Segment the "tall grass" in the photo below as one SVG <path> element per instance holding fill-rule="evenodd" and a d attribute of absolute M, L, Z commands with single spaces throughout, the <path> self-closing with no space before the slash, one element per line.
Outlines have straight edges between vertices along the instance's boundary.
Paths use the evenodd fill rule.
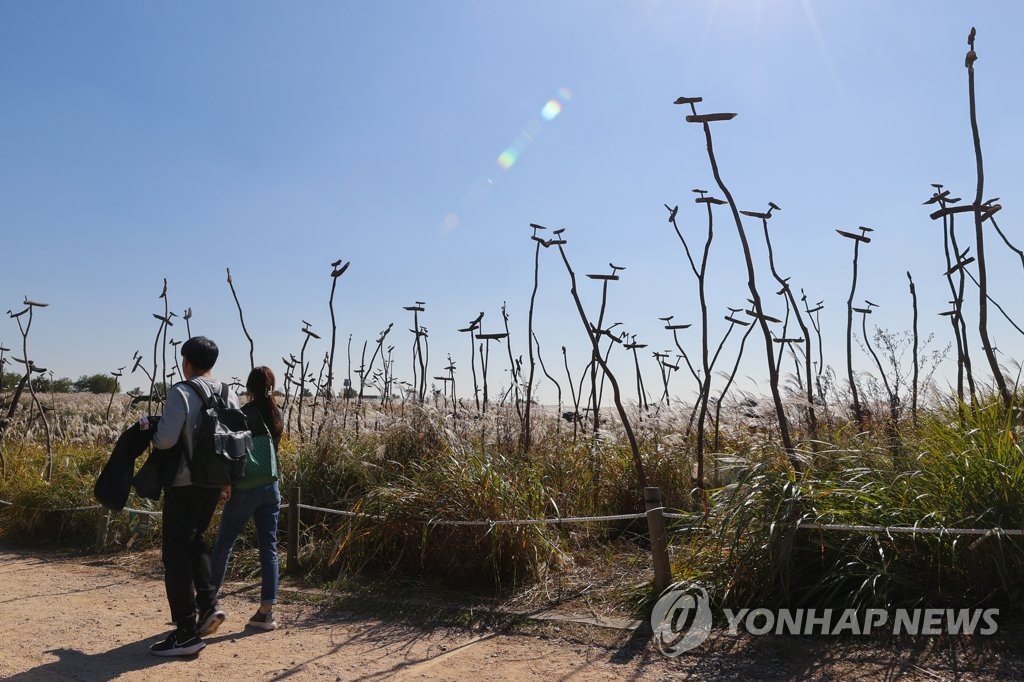
<path fill-rule="evenodd" d="M 106 525 L 103 535 L 110 547 L 129 547 L 151 543 L 155 539 L 154 524 L 137 514 L 122 513 L 111 515 L 109 525 L 104 510 L 94 508 L 93 486 L 109 454 L 103 446 L 59 445 L 55 451 L 55 465 L 52 480 L 47 483 L 40 474 L 46 462 L 46 451 L 36 443 L 20 441 L 5 449 L 8 466 L 7 476 L 0 481 L 0 498 L 13 504 L 0 506 L 0 537 L 9 540 L 82 549 L 96 548 L 100 522 Z M 129 499 L 129 507 L 151 509 L 153 503 L 133 497 Z"/>
<path fill-rule="evenodd" d="M 320 438 L 299 448 L 293 463 L 285 463 L 285 473 L 302 486 L 302 500 L 309 505 L 355 510 L 369 516 L 341 520 L 319 512 L 303 513 L 314 525 L 304 536 L 303 556 L 310 570 L 326 578 L 343 571 L 432 576 L 446 582 L 506 587 L 532 580 L 561 565 L 563 556 L 575 544 L 603 536 L 608 526 L 574 526 L 571 532 L 552 525 L 454 525 L 453 521 L 520 520 L 642 512 L 642 500 L 636 490 L 631 451 L 619 432 L 602 430 L 596 438 L 577 438 L 553 415 L 538 415 L 530 454 L 524 454 L 519 443 L 519 421 L 512 409 L 498 410 L 480 418 L 458 419 L 433 408 L 414 408 L 399 421 L 381 424 L 384 430 L 359 433 L 334 427 L 322 430 Z M 692 464 L 682 441 L 662 431 L 679 417 L 673 413 L 670 421 L 654 419 L 640 431 L 651 477 L 665 488 L 670 506 L 686 501 Z"/>
<path fill-rule="evenodd" d="M 771 437 L 771 404 L 748 397 L 727 406 L 716 464 L 718 484 L 710 493 L 708 513 L 698 527 L 674 534 L 675 577 L 706 581 L 719 602 L 730 605 L 894 606 L 908 604 L 1023 604 L 1024 543 L 1016 536 L 909 535 L 811 530 L 800 526 L 809 523 L 936 527 L 1021 528 L 1024 524 L 1024 460 L 1014 413 L 992 398 L 976 409 L 949 401 L 920 410 L 917 426 L 900 423 L 903 452 L 895 460 L 885 423 L 868 421 L 864 431 L 824 410 L 818 451 L 804 450 L 805 471 L 797 476 Z M 485 416 L 452 416 L 449 409 L 409 404 L 392 409 L 364 408 L 328 414 L 314 441 L 284 440 L 281 451 L 283 493 L 298 484 L 308 505 L 361 512 L 367 517 L 344 517 L 303 509 L 299 556 L 310 577 L 319 581 L 354 575 L 425 577 L 456 585 L 506 588 L 541 579 L 624 532 L 644 543 L 644 521 L 565 525 L 450 525 L 446 522 L 585 516 L 641 512 L 630 449 L 615 425 L 582 437 L 553 413 L 537 412 L 530 453 L 521 452 L 518 417 L 512 409 L 495 409 Z M 0 484 L 0 499 L 16 502 L 16 507 L 0 506 L 0 537 L 87 547 L 94 543 L 101 512 L 39 512 L 94 504 L 92 486 L 111 449 L 109 440 L 85 441 L 71 427 L 57 448 L 53 482 L 41 481 L 46 451 L 30 438 L 8 438 L 4 448 L 9 470 Z M 646 470 L 670 509 L 688 509 L 695 466 L 693 436 L 685 433 L 689 409 L 660 408 L 633 414 Z M 136 546 L 156 539 L 159 527 L 136 515 L 114 513 L 108 535 L 111 546 Z M 234 575 L 256 573 L 256 559 L 246 562 L 244 535 Z M 80 420 L 83 429 L 94 429 L 91 418 Z M 150 504 L 131 497 L 130 508 Z"/>
<path fill-rule="evenodd" d="M 989 536 L 913 535 L 799 529 L 803 523 L 996 529 L 1024 528 L 1024 454 L 1018 446 L 1014 410 L 1004 408 L 998 397 L 992 397 L 976 410 L 948 403 L 923 416 L 917 429 L 903 431 L 909 457 L 894 462 L 882 434 L 872 439 L 862 434 L 828 451 L 817 453 L 807 471 L 797 479 L 784 467 L 747 458 L 731 458 L 726 464 L 733 481 L 714 492 L 706 531 L 711 535 L 691 545 L 697 557 L 679 573 L 710 582 L 722 603 L 824 607 L 889 607 L 919 604 L 1000 604 L 1018 607 L 1024 602 L 1024 541 L 997 531 Z"/>

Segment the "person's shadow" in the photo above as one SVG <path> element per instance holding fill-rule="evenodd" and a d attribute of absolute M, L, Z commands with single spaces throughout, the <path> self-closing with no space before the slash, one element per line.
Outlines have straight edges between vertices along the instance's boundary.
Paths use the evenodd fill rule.
<path fill-rule="evenodd" d="M 89 680 L 114 679 L 128 672 L 147 669 L 162 665 L 195 660 L 202 653 L 185 657 L 160 657 L 152 655 L 149 651 L 149 646 L 157 641 L 160 636 L 156 635 L 135 642 L 131 642 L 105 652 L 90 654 L 74 649 L 66 648 L 56 648 L 44 652 L 57 656 L 58 660 L 46 663 L 4 679 L 13 682 L 68 680 Z M 208 645 L 228 637 L 235 638 L 244 637 L 252 632 L 245 632 L 205 639 Z"/>

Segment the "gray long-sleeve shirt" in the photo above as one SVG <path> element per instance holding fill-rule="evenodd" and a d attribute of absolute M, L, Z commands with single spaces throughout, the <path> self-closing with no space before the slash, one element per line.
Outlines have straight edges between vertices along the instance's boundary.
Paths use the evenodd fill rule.
<path fill-rule="evenodd" d="M 172 486 L 186 486 L 192 484 L 187 458 L 191 456 L 192 448 L 192 440 L 198 424 L 203 405 L 202 401 L 196 391 L 182 383 L 172 386 L 153 440 L 154 447 L 160 449 L 171 449 L 182 439 L 181 457 Z M 223 383 L 199 377 L 194 380 L 203 382 L 211 393 L 222 393 Z M 239 408 L 238 398 L 228 390 L 228 403 L 231 407 Z"/>

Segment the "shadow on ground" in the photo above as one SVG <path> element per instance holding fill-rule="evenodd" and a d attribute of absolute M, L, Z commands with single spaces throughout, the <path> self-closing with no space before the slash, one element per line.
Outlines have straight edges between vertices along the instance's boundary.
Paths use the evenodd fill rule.
<path fill-rule="evenodd" d="M 125 673 L 178 664 L 196 659 L 201 654 L 185 657 L 160 657 L 150 654 L 149 647 L 167 634 L 161 634 L 123 645 L 105 652 L 90 654 L 72 648 L 59 648 L 48 650 L 43 653 L 56 656 L 57 660 L 42 664 L 31 669 L 6 678 L 6 682 L 38 682 L 60 680 L 92 680 L 115 679 Z M 257 630 L 217 637 L 203 638 L 208 645 L 227 639 L 235 639 L 257 634 Z M 160 675 L 160 671 L 153 670 L 152 676 Z"/>

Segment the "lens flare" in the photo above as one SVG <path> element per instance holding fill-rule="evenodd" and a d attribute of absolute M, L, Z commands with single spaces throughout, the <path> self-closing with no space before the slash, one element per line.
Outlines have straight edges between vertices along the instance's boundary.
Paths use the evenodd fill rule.
<path fill-rule="evenodd" d="M 545 122 L 549 122 L 559 116 L 567 102 L 572 99 L 572 93 L 570 89 L 563 86 L 558 89 L 555 96 L 547 101 L 541 110 L 539 119 L 535 119 L 522 129 L 517 137 L 497 158 L 497 165 L 503 170 L 508 170 L 517 162 L 520 155 L 528 148 L 534 144 Z"/>
<path fill-rule="evenodd" d="M 554 119 L 562 111 L 562 106 L 560 102 L 554 99 L 550 99 L 542 108 L 541 115 L 545 120 L 550 121 Z"/>
<path fill-rule="evenodd" d="M 498 157 L 497 162 L 500 167 L 506 170 L 514 165 L 518 156 L 518 152 L 512 148 L 507 148 Z"/>

